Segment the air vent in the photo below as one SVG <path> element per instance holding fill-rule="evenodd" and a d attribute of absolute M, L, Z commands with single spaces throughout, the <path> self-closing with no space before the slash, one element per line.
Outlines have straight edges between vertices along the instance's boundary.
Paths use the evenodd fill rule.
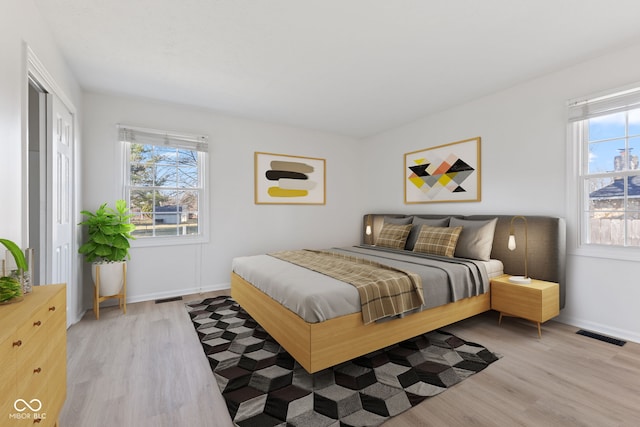
<path fill-rule="evenodd" d="M 592 332 L 583 330 L 580 330 L 575 333 L 591 338 L 596 339 L 601 341 L 619 346 L 622 346 L 626 344 L 626 341 Z"/>
<path fill-rule="evenodd" d="M 156 305 L 157 304 L 170 302 L 183 300 L 181 296 L 177 296 L 179 297 L 175 297 L 155 300 Z"/>

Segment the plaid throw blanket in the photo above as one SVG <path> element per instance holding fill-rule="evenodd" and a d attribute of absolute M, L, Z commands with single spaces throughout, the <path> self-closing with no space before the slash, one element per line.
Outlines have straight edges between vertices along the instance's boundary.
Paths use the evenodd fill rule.
<path fill-rule="evenodd" d="M 363 321 L 365 325 L 382 318 L 397 315 L 420 307 L 424 302 L 421 279 L 419 275 L 365 259 L 326 251 L 298 250 L 272 253 L 268 255 L 307 268 L 353 285 L 357 288 L 361 301 Z"/>

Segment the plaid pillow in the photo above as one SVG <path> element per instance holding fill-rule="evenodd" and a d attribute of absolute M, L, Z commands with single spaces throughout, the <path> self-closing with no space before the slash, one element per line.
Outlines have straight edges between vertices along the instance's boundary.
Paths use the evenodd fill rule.
<path fill-rule="evenodd" d="M 411 224 L 400 225 L 396 224 L 384 223 L 379 235 L 376 241 L 376 245 L 396 249 L 404 249 L 406 241 L 412 226 Z"/>
<path fill-rule="evenodd" d="M 448 257 L 453 257 L 458 239 L 462 230 L 462 226 L 454 227 L 435 227 L 426 225 L 422 225 L 419 235 L 413 250 L 416 252 L 426 253 Z"/>

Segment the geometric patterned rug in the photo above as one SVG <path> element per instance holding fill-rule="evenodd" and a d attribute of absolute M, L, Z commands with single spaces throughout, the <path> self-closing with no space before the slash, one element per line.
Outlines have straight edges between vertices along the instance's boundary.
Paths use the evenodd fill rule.
<path fill-rule="evenodd" d="M 498 356 L 477 344 L 465 341 L 441 330 L 428 333 L 313 374 L 308 373 L 230 297 L 222 296 L 185 304 L 235 425 L 260 427 L 279 426 L 321 427 L 330 426 L 378 426 L 388 419 L 447 389 L 498 360 Z"/>

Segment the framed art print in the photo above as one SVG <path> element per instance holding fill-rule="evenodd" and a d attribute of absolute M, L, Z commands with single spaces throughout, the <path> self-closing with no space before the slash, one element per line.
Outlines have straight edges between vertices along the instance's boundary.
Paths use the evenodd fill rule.
<path fill-rule="evenodd" d="M 326 169 L 326 163 L 324 159 L 260 152 L 255 152 L 255 204 L 325 204 L 326 194 L 325 187 L 326 179 L 325 175 Z"/>
<path fill-rule="evenodd" d="M 481 201 L 480 160 L 480 137 L 446 144 L 404 154 L 404 175 L 405 203 L 462 202 Z"/>

